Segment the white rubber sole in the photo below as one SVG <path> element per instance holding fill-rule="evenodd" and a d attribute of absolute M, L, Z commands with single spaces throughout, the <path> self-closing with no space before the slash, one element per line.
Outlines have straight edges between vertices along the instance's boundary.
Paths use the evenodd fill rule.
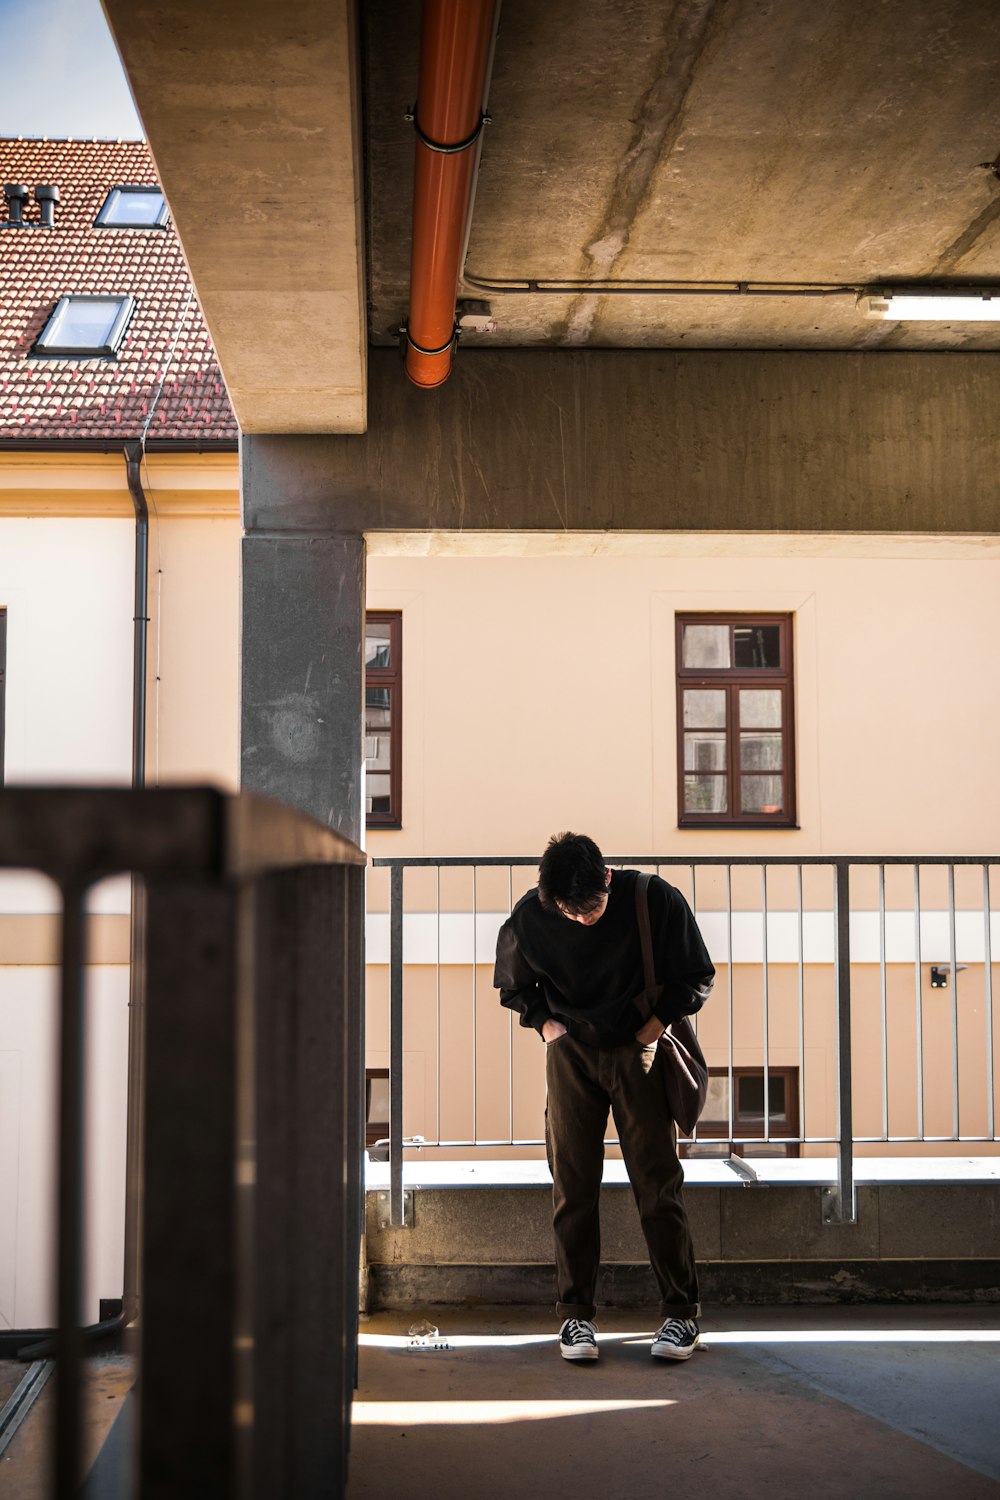
<path fill-rule="evenodd" d="M 690 1358 L 700 1344 L 700 1336 L 691 1347 L 681 1349 L 675 1346 L 664 1345 L 660 1346 L 654 1344 L 651 1348 L 651 1356 L 655 1359 L 659 1359 L 675 1361 L 682 1361 Z"/>
<path fill-rule="evenodd" d="M 566 1348 L 560 1344 L 560 1353 L 563 1358 L 572 1362 L 597 1361 L 600 1351 L 596 1348 Z"/>

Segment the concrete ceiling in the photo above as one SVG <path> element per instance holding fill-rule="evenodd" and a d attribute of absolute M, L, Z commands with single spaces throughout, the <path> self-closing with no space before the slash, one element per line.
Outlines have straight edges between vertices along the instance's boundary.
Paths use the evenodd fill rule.
<path fill-rule="evenodd" d="M 1000 154 L 1000 11 L 993 0 L 618 0 L 503 0 L 490 100 L 466 269 L 466 295 L 490 299 L 496 331 L 464 336 L 467 345 L 866 349 L 1000 349 L 1000 324 L 873 322 L 859 315 L 853 293 L 819 296 L 546 295 L 481 290 L 490 281 L 603 279 L 856 285 L 887 281 L 1000 282 L 1000 179 L 986 166 Z M 416 94 L 419 5 L 371 0 L 363 6 L 370 328 L 373 343 L 391 343 L 407 306 L 413 134 L 402 115 Z"/>
<path fill-rule="evenodd" d="M 1000 10 L 993 0 L 504 0 L 468 253 L 464 295 L 489 298 L 496 330 L 464 336 L 472 346 L 906 350 L 1000 349 L 1000 324 L 871 322 L 857 312 L 853 291 L 821 296 L 549 294 L 482 289 L 491 282 L 546 280 L 792 283 L 804 290 L 890 281 L 1000 282 L 1000 130 Z M 414 136 L 403 115 L 417 93 L 420 5 L 415 0 L 104 0 L 243 432 L 358 433 L 366 428 L 367 344 L 391 344 L 407 310 Z"/>

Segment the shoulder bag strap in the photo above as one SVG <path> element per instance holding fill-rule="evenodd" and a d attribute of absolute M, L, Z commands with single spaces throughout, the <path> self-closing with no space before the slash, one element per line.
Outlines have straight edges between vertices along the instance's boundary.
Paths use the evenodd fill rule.
<path fill-rule="evenodd" d="M 635 893 L 637 918 L 639 931 L 643 965 L 644 983 L 644 993 L 636 998 L 638 1003 L 645 1006 L 645 1019 L 649 1019 L 653 1012 L 656 985 L 652 949 L 652 943 L 648 896 L 648 889 L 651 878 L 649 874 L 639 874 L 636 881 Z"/>

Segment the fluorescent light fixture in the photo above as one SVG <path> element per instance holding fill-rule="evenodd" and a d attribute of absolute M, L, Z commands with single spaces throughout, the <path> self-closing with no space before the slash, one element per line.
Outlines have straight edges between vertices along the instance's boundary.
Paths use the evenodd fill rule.
<path fill-rule="evenodd" d="M 858 308 L 866 317 L 898 321 L 1000 321 L 1000 286 L 994 288 L 975 287 L 945 290 L 936 289 L 868 287 L 858 297 Z"/>

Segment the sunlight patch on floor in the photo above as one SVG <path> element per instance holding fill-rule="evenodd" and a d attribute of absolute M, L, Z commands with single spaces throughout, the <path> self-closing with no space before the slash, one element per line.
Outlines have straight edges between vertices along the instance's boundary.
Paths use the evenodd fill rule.
<path fill-rule="evenodd" d="M 353 1423 L 357 1425 L 403 1428 L 428 1425 L 476 1425 L 520 1422 L 653 1408 L 665 1408 L 677 1403 L 664 1399 L 638 1400 L 558 1400 L 390 1401 L 383 1402 L 355 1401 L 353 1405 Z"/>

